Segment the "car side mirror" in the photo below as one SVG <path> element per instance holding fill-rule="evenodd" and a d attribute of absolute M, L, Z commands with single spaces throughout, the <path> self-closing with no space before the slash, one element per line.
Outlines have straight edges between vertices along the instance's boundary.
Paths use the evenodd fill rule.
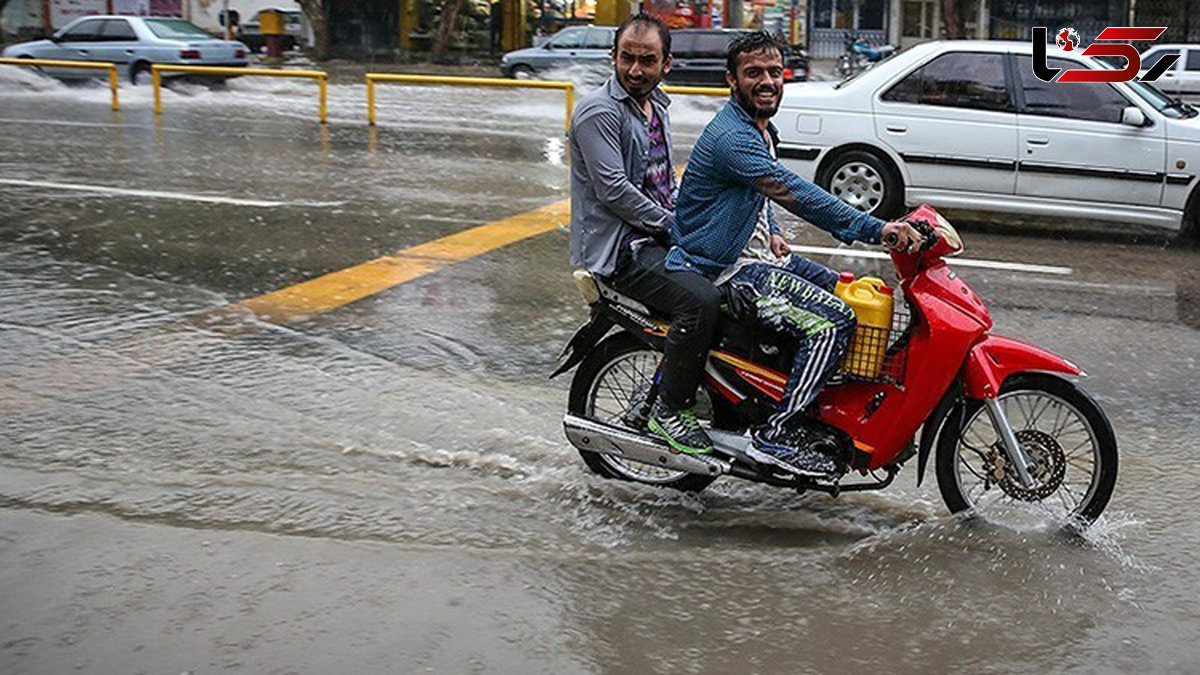
<path fill-rule="evenodd" d="M 1145 114 L 1136 106 L 1127 106 L 1122 110 L 1121 123 L 1127 125 L 1135 127 L 1145 127 L 1147 120 Z"/>

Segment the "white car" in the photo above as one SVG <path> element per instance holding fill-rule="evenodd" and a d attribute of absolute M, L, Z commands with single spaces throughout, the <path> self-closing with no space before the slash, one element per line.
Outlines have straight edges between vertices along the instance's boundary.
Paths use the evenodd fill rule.
<path fill-rule="evenodd" d="M 248 49 L 243 43 L 216 39 L 198 27 L 182 19 L 132 16 L 112 16 L 103 15 L 77 18 L 47 39 L 11 45 L 3 50 L 3 57 L 54 60 L 111 62 L 121 66 L 134 84 L 149 81 L 151 64 L 166 64 L 231 67 L 245 67 L 248 62 Z M 95 76 L 95 72 L 81 69 L 52 69 L 49 73 L 60 77 Z"/>
<path fill-rule="evenodd" d="M 1173 230 L 1193 239 L 1199 231 L 1200 117 L 1195 110 L 1142 83 L 1047 84 L 1034 75 L 1030 42 L 942 41 L 918 45 L 855 77 L 839 83 L 803 83 L 787 85 L 775 122 L 781 134 L 780 156 L 790 167 L 860 209 L 885 217 L 898 215 L 906 205 L 926 203 L 947 211 L 1007 220 L 1043 218 L 1065 223 Z M 1047 59 L 1050 68 L 1112 68 L 1096 60 L 1051 49 Z"/>
<path fill-rule="evenodd" d="M 1163 57 L 1169 54 L 1179 55 L 1178 60 L 1154 82 L 1155 86 L 1171 95 L 1191 98 L 1200 97 L 1200 45 L 1178 44 L 1155 44 L 1141 55 L 1141 71 L 1138 75 L 1143 75 Z"/>

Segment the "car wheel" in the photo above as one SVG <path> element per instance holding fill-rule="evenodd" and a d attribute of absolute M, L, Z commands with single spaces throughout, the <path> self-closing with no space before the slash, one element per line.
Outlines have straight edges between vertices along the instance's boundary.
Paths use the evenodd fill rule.
<path fill-rule="evenodd" d="M 144 61 L 140 61 L 133 64 L 130 69 L 130 81 L 132 85 L 137 86 L 148 84 L 151 82 L 151 71 L 150 64 Z"/>
<path fill-rule="evenodd" d="M 1179 233 L 1176 239 L 1176 244 L 1182 247 L 1195 247 L 1200 248 L 1200 185 L 1194 189 L 1185 209 Z"/>
<path fill-rule="evenodd" d="M 514 79 L 521 80 L 529 80 L 534 78 L 535 74 L 534 70 L 529 66 L 525 64 L 514 65 L 511 71 L 511 75 Z"/>
<path fill-rule="evenodd" d="M 819 185 L 843 201 L 859 210 L 884 219 L 898 216 L 903 206 L 903 182 L 895 168 L 874 152 L 863 150 L 850 150 L 839 154 L 828 160 L 818 178 Z"/>

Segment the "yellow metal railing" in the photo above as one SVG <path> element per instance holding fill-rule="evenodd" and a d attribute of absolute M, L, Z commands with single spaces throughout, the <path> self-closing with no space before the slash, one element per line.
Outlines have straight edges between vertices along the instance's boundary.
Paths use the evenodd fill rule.
<path fill-rule="evenodd" d="M 118 92 L 118 73 L 116 64 L 105 62 L 83 62 L 59 60 L 27 59 L 23 58 L 0 58 L 0 64 L 36 67 L 40 66 L 69 68 L 102 69 L 109 70 L 109 81 L 112 98 L 112 109 L 115 111 L 119 110 Z"/>
<path fill-rule="evenodd" d="M 730 95 L 730 89 L 727 87 L 705 87 L 689 86 L 661 85 L 661 89 L 670 94 L 719 96 L 726 97 Z"/>
<path fill-rule="evenodd" d="M 319 122 L 325 124 L 327 120 L 327 73 L 320 71 L 217 67 L 191 66 L 162 64 L 155 64 L 151 66 L 154 94 L 155 115 L 162 115 L 161 92 L 161 72 L 175 72 L 199 74 L 239 76 L 247 75 L 256 76 L 317 79 L 319 87 Z"/>
<path fill-rule="evenodd" d="M 537 81 L 490 78 L 451 77 L 399 74 L 367 73 L 366 77 L 367 93 L 368 123 L 374 126 L 376 122 L 375 99 L 375 82 L 402 82 L 422 84 L 440 84 L 470 86 L 511 87 L 545 89 L 560 89 L 566 92 L 566 119 L 564 127 L 569 133 L 572 110 L 574 106 L 574 86 L 572 82 L 558 81 Z"/>

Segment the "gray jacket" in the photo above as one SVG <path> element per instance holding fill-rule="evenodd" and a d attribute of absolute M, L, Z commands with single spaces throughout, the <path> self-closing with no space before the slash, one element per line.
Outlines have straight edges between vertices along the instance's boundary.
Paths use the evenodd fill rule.
<path fill-rule="evenodd" d="M 585 267 L 593 273 L 606 276 L 614 272 L 618 246 L 626 234 L 634 230 L 650 234 L 665 234 L 674 219 L 674 213 L 662 207 L 641 192 L 650 152 L 649 123 L 635 101 L 613 76 L 604 85 L 581 99 L 573 114 L 570 133 L 571 187 L 570 249 L 572 266 Z M 651 103 L 662 124 L 669 159 L 672 155 L 667 107 L 671 101 L 657 87 L 651 94 Z M 671 184 L 675 190 L 675 177 L 672 171 Z"/>

